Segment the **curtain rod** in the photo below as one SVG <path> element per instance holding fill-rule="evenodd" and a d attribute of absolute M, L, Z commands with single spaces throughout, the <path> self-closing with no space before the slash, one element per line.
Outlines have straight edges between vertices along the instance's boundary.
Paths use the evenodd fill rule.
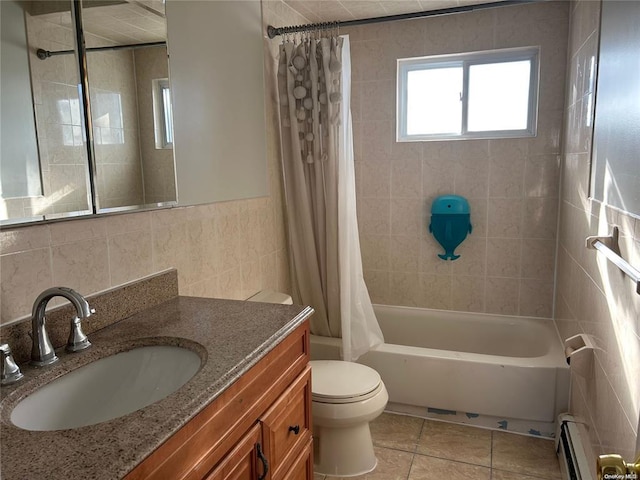
<path fill-rule="evenodd" d="M 86 48 L 86 52 L 106 51 L 110 50 L 133 49 L 145 48 L 161 46 L 166 46 L 166 42 L 162 41 L 156 42 L 126 45 L 119 45 L 99 47 Z M 39 59 L 44 60 L 52 56 L 71 54 L 75 53 L 75 50 L 50 51 L 39 48 L 36 52 Z"/>
<path fill-rule="evenodd" d="M 503 0 L 503 1 L 445 8 L 441 9 L 416 12 L 352 20 L 314 23 L 302 25 L 279 27 L 274 27 L 270 25 L 267 28 L 267 35 L 271 39 L 278 35 L 299 32 L 315 30 L 330 29 L 342 27 L 354 26 L 404 20 L 427 17 L 453 14 L 498 7 L 540 2 L 546 0 Z"/>

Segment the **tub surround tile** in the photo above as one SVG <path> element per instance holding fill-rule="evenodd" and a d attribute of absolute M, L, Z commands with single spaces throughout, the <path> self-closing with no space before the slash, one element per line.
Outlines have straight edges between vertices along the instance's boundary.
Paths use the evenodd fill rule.
<path fill-rule="evenodd" d="M 485 312 L 485 278 L 481 276 L 453 276 L 452 281 L 452 310 L 471 312 Z"/>
<path fill-rule="evenodd" d="M 504 315 L 518 315 L 519 291 L 519 283 L 510 278 L 487 277 L 487 281 L 486 312 Z"/>
<path fill-rule="evenodd" d="M 438 309 L 451 309 L 452 301 L 452 277 L 448 276 L 427 274 L 422 273 L 419 275 L 420 289 L 423 294 L 419 301 L 418 307 Z"/>
<path fill-rule="evenodd" d="M 358 169 L 358 218 L 361 231 L 367 234 L 417 235 L 427 237 L 431 203 L 436 196 L 453 193 L 465 196 L 470 201 L 473 232 L 460 247 L 463 257 L 455 262 L 425 259 L 422 243 L 419 272 L 445 276 L 484 277 L 486 285 L 481 298 L 461 306 L 454 300 L 448 308 L 488 312 L 501 310 L 494 301 L 500 293 L 488 278 L 512 278 L 516 284 L 523 279 L 548 279 L 549 264 L 554 264 L 554 255 L 546 249 L 539 249 L 540 270 L 520 261 L 520 247 L 525 240 L 536 239 L 555 240 L 560 171 L 558 158 L 564 114 L 562 107 L 567 53 L 556 45 L 567 45 L 568 3 L 509 6 L 499 11 L 480 11 L 432 19 L 416 19 L 406 26 L 400 23 L 387 25 L 382 35 L 377 25 L 356 28 L 358 35 L 352 38 L 352 61 L 355 73 L 352 88 L 360 101 L 360 114 L 354 147 L 354 156 L 372 167 Z M 541 45 L 541 78 L 537 137 L 455 141 L 397 142 L 395 138 L 395 113 L 388 103 L 395 93 L 395 82 L 378 74 L 389 71 L 390 60 L 414 56 Z M 528 305 L 520 305 L 520 297 L 514 297 L 513 288 L 507 310 L 519 315 L 521 307 L 535 315 L 548 315 L 553 300 L 543 290 L 527 289 L 525 294 L 542 296 L 527 299 Z M 503 245 L 513 240 L 512 262 L 494 252 L 491 259 L 483 246 L 490 240 Z M 406 252 L 397 255 L 392 252 L 387 272 L 407 272 Z M 425 290 L 410 295 L 412 305 L 430 305 L 432 295 Z M 384 268 L 378 259 L 369 254 L 364 260 L 363 270 L 380 270 Z M 391 304 L 402 304 L 407 295 L 399 288 L 388 295 Z M 408 199 L 414 199 L 422 204 L 420 213 L 414 211 Z M 391 202 L 373 205 L 372 198 Z M 579 135 L 576 143 L 583 142 L 583 135 Z M 390 207 L 390 224 L 386 221 Z M 370 55 L 375 44 L 376 55 Z M 383 262 L 389 261 L 385 252 Z"/>

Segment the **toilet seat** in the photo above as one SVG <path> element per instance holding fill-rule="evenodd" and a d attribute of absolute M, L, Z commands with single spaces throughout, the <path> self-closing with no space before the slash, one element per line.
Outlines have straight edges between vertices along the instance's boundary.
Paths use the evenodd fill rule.
<path fill-rule="evenodd" d="M 321 403 L 336 404 L 343 404 L 361 402 L 377 395 L 384 387 L 379 374 L 368 366 L 350 362 L 325 360 L 327 361 L 311 361 L 312 373 L 312 401 Z"/>

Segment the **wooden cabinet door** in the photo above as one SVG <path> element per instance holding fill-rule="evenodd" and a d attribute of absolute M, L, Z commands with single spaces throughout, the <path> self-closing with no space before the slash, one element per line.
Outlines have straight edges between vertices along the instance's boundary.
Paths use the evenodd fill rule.
<path fill-rule="evenodd" d="M 308 366 L 303 373 L 296 379 L 261 418 L 265 450 L 268 454 L 271 467 L 271 472 L 267 480 L 276 480 L 282 478 L 297 458 L 302 449 L 306 447 L 311 438 L 311 370 Z"/>
<path fill-rule="evenodd" d="M 310 439 L 304 449 L 295 460 L 291 468 L 287 471 L 282 480 L 309 480 L 313 479 L 313 468 L 312 445 L 312 440 Z"/>
<path fill-rule="evenodd" d="M 205 476 L 203 480 L 256 480 L 261 478 L 263 466 L 258 457 L 258 448 L 261 448 L 260 444 L 261 438 L 261 429 L 260 424 L 256 424 L 225 457 L 218 465 L 215 469 Z"/>

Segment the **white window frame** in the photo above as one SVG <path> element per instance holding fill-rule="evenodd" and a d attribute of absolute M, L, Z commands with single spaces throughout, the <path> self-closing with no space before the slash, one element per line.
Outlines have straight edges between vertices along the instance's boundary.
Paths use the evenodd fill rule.
<path fill-rule="evenodd" d="M 155 143 L 156 149 L 173 149 L 173 128 L 172 105 L 166 103 L 164 93 L 165 89 L 171 92 L 168 78 L 152 79 L 154 123 Z"/>
<path fill-rule="evenodd" d="M 539 84 L 539 47 L 514 48 L 453 54 L 397 59 L 396 138 L 398 142 L 473 139 L 528 137 L 536 136 L 537 127 L 538 94 Z M 527 129 L 518 130 L 480 131 L 469 132 L 467 128 L 468 113 L 469 68 L 473 65 L 507 62 L 523 61 L 527 59 L 531 62 Z M 454 66 L 463 67 L 462 118 L 461 133 L 441 134 L 407 134 L 407 84 L 408 72 L 433 68 L 444 68 Z"/>

